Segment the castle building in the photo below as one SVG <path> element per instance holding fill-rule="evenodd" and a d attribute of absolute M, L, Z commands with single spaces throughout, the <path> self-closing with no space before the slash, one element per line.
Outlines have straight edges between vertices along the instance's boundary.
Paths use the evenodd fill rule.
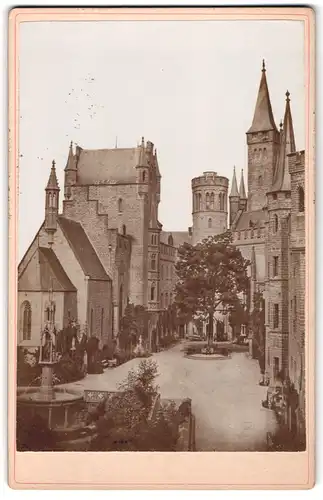
<path fill-rule="evenodd" d="M 305 152 L 297 152 L 295 140 L 289 93 L 286 93 L 284 118 L 278 130 L 274 118 L 269 93 L 266 68 L 263 62 L 258 93 L 251 125 L 246 134 L 248 157 L 246 190 L 243 169 L 238 187 L 235 167 L 229 193 L 229 179 L 209 170 L 192 180 L 192 226 L 187 231 L 165 232 L 157 214 L 161 196 L 161 177 L 156 150 L 152 142 L 142 140 L 138 147 L 91 150 L 70 146 L 65 170 L 63 210 L 59 213 L 59 189 L 54 162 L 45 191 L 44 221 L 18 267 L 18 341 L 23 346 L 39 346 L 40 333 L 48 314 L 49 292 L 55 295 L 55 319 L 58 329 L 63 328 L 71 318 L 77 318 L 82 328 L 90 335 L 95 335 L 103 344 L 119 334 L 121 320 L 128 302 L 146 307 L 149 313 L 149 339 L 156 338 L 160 313 L 174 302 L 176 281 L 175 264 L 178 257 L 178 248 L 185 242 L 195 245 L 205 238 L 231 230 L 233 243 L 239 247 L 243 256 L 251 262 L 249 305 L 255 292 L 263 293 L 265 313 L 265 372 L 270 385 L 274 387 L 278 377 L 289 377 L 298 395 L 300 405 L 289 421 L 299 429 L 303 429 L 305 412 L 304 379 L 305 222 L 304 217 Z"/>

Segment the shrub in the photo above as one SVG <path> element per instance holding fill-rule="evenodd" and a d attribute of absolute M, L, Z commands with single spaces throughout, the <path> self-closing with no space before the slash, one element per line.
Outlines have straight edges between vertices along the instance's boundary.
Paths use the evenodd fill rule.
<path fill-rule="evenodd" d="M 45 420 L 37 414 L 32 417 L 27 417 L 18 413 L 17 418 L 17 451 L 53 451 L 56 449 L 57 441 L 55 433 L 49 429 Z"/>

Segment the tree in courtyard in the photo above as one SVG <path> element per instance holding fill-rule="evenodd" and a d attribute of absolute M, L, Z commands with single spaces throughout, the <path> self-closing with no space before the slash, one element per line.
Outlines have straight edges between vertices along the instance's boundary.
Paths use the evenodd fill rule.
<path fill-rule="evenodd" d="M 261 292 L 255 292 L 253 299 L 253 309 L 250 315 L 250 325 L 252 333 L 252 339 L 259 365 L 262 376 L 264 376 L 265 368 L 265 314 L 264 301 L 263 296 Z"/>
<path fill-rule="evenodd" d="M 120 330 L 120 347 L 126 350 L 135 347 L 138 341 L 141 334 L 142 338 L 147 338 L 148 324 L 148 315 L 147 311 L 145 307 L 140 305 L 135 305 L 129 302 L 126 307 L 124 315 L 121 320 Z"/>
<path fill-rule="evenodd" d="M 204 321 L 208 321 L 208 342 L 211 343 L 213 339 L 213 325 L 215 311 L 221 306 L 221 310 L 226 310 L 241 301 L 241 296 L 247 292 L 249 281 L 247 270 L 250 262 L 243 257 L 239 249 L 233 245 L 230 232 L 219 235 L 213 236 L 206 239 L 194 246 L 186 243 L 178 249 L 179 259 L 176 265 L 178 280 L 176 288 L 176 303 L 180 313 L 189 316 L 196 317 Z"/>

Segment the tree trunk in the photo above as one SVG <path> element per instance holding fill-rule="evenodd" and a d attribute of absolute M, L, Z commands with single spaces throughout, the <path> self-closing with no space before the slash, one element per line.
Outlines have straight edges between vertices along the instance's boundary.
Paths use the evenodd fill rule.
<path fill-rule="evenodd" d="M 213 341 L 213 332 L 214 334 L 213 325 L 213 311 L 209 313 L 209 319 L 208 336 L 208 345 L 211 345 Z"/>

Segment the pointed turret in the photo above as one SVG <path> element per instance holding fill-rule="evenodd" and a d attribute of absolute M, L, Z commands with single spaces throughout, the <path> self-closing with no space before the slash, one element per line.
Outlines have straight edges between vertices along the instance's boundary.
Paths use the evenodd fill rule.
<path fill-rule="evenodd" d="M 264 131 L 277 130 L 274 119 L 272 109 L 269 93 L 266 74 L 265 61 L 263 60 L 262 72 L 260 84 L 252 124 L 250 128 L 247 133 L 251 133 Z"/>
<path fill-rule="evenodd" d="M 236 173 L 235 166 L 234 168 L 232 182 L 231 191 L 229 197 L 239 197 L 239 194 L 237 184 Z"/>
<path fill-rule="evenodd" d="M 273 182 L 272 191 L 289 190 L 291 189 L 290 181 L 290 177 L 288 169 L 288 159 L 287 155 L 296 151 L 295 139 L 290 104 L 290 94 L 287 90 L 286 95 L 286 101 L 284 119 L 280 134 L 280 148 L 274 175 Z"/>
<path fill-rule="evenodd" d="M 45 209 L 45 229 L 49 235 L 49 244 L 51 245 L 53 242 L 53 235 L 57 228 L 57 222 L 59 203 L 59 192 L 60 190 L 56 174 L 55 161 L 53 160 L 48 182 L 45 190 L 46 194 Z"/>
<path fill-rule="evenodd" d="M 239 210 L 239 206 L 240 198 L 238 190 L 236 175 L 235 166 L 234 168 L 232 182 L 231 191 L 229 196 L 230 212 L 230 227 L 231 227 L 234 221 Z"/>
<path fill-rule="evenodd" d="M 52 163 L 52 165 L 49 177 L 46 189 L 46 191 L 58 191 L 60 190 L 59 187 L 56 172 L 55 160 L 53 160 Z"/>
<path fill-rule="evenodd" d="M 75 185 L 76 184 L 77 174 L 77 158 L 75 154 L 74 156 L 73 149 L 73 142 L 71 141 L 69 148 L 69 150 L 68 157 L 65 169 L 64 188 L 64 196 L 67 200 L 71 198 L 71 186 Z"/>
<path fill-rule="evenodd" d="M 139 158 L 137 167 L 148 167 L 147 157 L 146 153 L 144 137 L 142 137 L 142 142 L 141 142 Z"/>
<path fill-rule="evenodd" d="M 247 199 L 244 180 L 243 168 L 241 171 L 241 175 L 239 191 L 240 200 L 239 201 L 239 209 L 241 210 L 245 210 L 247 206 Z"/>

